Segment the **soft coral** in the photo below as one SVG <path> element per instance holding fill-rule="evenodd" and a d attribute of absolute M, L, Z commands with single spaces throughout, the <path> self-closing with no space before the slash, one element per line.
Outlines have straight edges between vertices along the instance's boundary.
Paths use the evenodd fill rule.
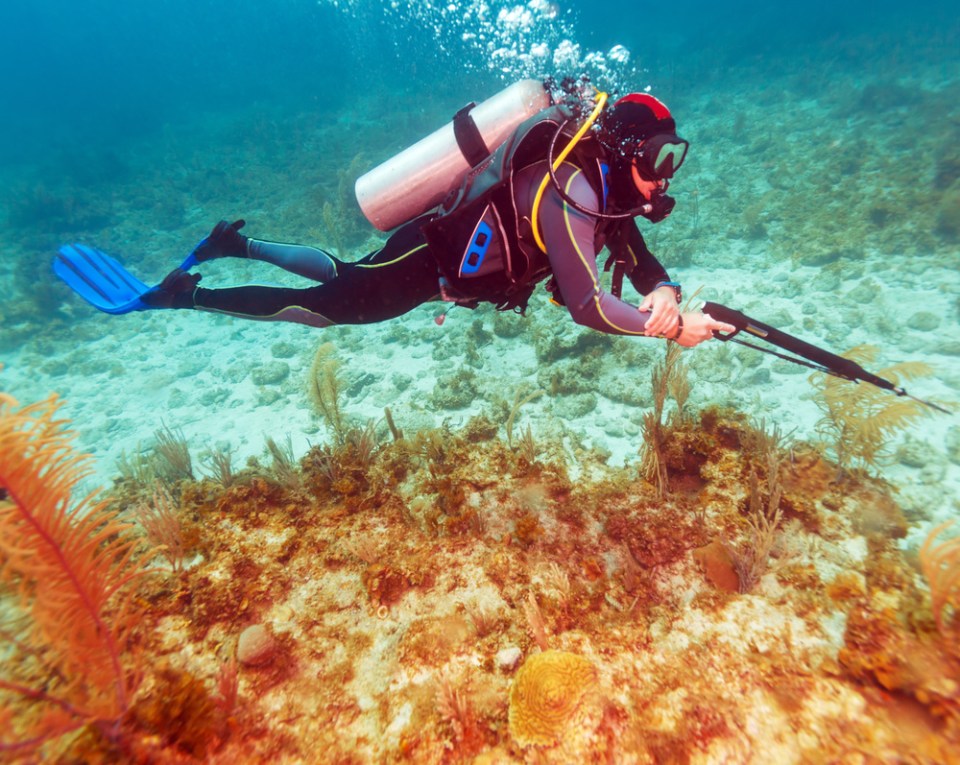
<path fill-rule="evenodd" d="M 129 585 L 146 571 L 136 554 L 136 540 L 128 524 L 90 494 L 74 505 L 71 494 L 88 474 L 85 456 L 73 453 L 65 421 L 56 419 L 58 407 L 56 396 L 22 408 L 11 396 L 0 394 L 0 586 L 16 605 L 14 622 L 0 633 L 10 644 L 12 655 L 5 662 L 0 687 L 19 700 L 0 741 L 0 752 L 34 750 L 53 738 L 90 723 L 108 736 L 129 708 L 139 675 L 128 665 L 127 649 L 131 632 L 142 617 L 142 609 Z"/>

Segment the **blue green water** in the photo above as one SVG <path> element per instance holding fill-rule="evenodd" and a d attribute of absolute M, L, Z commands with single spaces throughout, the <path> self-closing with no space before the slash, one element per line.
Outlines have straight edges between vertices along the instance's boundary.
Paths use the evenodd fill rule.
<path fill-rule="evenodd" d="M 167 124 L 183 124 L 244 108 L 345 111 L 355 93 L 378 97 L 392 107 L 393 94 L 424 96 L 437 88 L 444 92 L 500 75 L 502 70 L 555 75 L 551 66 L 526 67 L 493 55 L 501 47 L 523 56 L 541 42 L 553 46 L 567 38 L 581 47 L 582 57 L 623 45 L 633 54 L 621 86 L 652 85 L 658 90 L 677 88 L 687 92 L 744 75 L 745 66 L 756 76 L 780 77 L 827 58 L 836 59 L 835 78 L 848 78 L 861 85 L 873 76 L 898 74 L 877 70 L 895 57 L 900 74 L 909 72 L 915 59 L 942 58 L 944 66 L 957 64 L 956 11 L 949 2 L 874 2 L 779 4 L 752 2 L 686 3 L 681 9 L 665 3 L 468 3 L 280 2 L 205 2 L 123 3 L 101 0 L 79 4 L 54 0 L 38 0 L 8 9 L 0 35 L 0 63 L 5 74 L 0 100 L 5 118 L 0 129 L 0 157 L 5 161 L 47 161 L 56 167 L 51 152 L 76 150 L 77 145 L 121 147 L 136 136 L 153 134 Z M 521 7 L 534 18 L 525 28 L 498 17 L 499 11 Z"/>
<path fill-rule="evenodd" d="M 863 344 L 874 345 L 873 372 L 914 360 L 930 365 L 907 389 L 957 410 L 960 399 L 960 19 L 955 2 L 713 2 L 405 0 L 153 0 L 30 0 L 6 9 L 0 27 L 0 291 L 0 390 L 27 404 L 58 393 L 81 450 L 94 456 L 92 483 L 109 486 L 122 459 L 151 454 L 160 431 L 184 435 L 197 475 L 212 475 L 210 457 L 230 453 L 238 470 L 252 457 L 268 465 L 267 437 L 299 457 L 330 436 L 305 390 L 318 344 L 330 341 L 343 374 L 345 411 L 352 424 L 370 423 L 386 439 L 385 408 L 405 433 L 463 424 L 482 412 L 507 443 L 510 405 L 524 400 L 514 434 L 564 456 L 574 478 L 604 462 L 638 472 L 646 417 L 653 408 L 650 371 L 663 357 L 664 343 L 581 331 L 538 290 L 527 317 L 455 309 L 442 322 L 429 304 L 390 324 L 322 330 L 183 311 L 109 317 L 92 310 L 51 275 L 57 246 L 76 241 L 102 246 L 150 284 L 167 274 L 219 218 L 246 218 L 252 236 L 330 247 L 349 260 L 381 245 L 384 238 L 364 221 L 352 196 L 352 179 L 440 126 L 467 101 L 481 101 L 521 77 L 584 76 L 613 94 L 647 89 L 668 103 L 692 152 L 671 187 L 678 206 L 667 222 L 642 228 L 652 249 L 689 294 L 721 302 L 838 353 Z M 835 657 L 848 615 L 896 612 L 903 631 L 933 634 L 923 578 L 905 562 L 897 580 L 877 561 L 881 533 L 839 523 L 853 511 L 836 498 L 816 511 L 826 520 L 808 548 L 792 550 L 835 587 L 814 654 Z M 835 458 L 809 369 L 712 340 L 682 356 L 691 386 L 687 412 L 720 404 Z M 715 633 L 701 630 L 703 582 L 666 581 L 650 623 L 632 619 L 625 632 L 652 677 L 637 708 L 663 703 L 656 651 L 710 685 L 715 654 L 733 633 L 762 635 L 762 614 L 809 603 L 807 570 L 798 567 L 790 602 L 778 584 L 755 597 L 737 599 Z M 960 423 L 957 415 L 933 414 L 891 434 L 888 453 L 868 471 L 889 481 L 903 518 L 894 543 L 910 562 L 932 526 L 960 516 Z M 817 671 L 848 690 L 836 745 L 850 757 L 887 761 L 914 745 L 890 723 L 918 705 L 827 663 Z M 768 729 L 806 734 L 793 719 L 802 710 L 773 660 L 764 691 L 782 691 L 780 717 L 759 703 L 750 719 L 692 696 L 690 728 L 708 737 L 712 712 L 751 732 L 760 744 L 796 749 L 794 762 L 816 762 L 786 740 L 769 741 Z M 329 571 L 293 569 L 292 577 L 343 592 L 311 603 L 310 626 L 346 609 L 361 581 L 355 565 L 348 588 Z M 204 286 L 279 280 L 261 264 L 226 259 L 203 265 Z M 398 527 L 396 549 L 422 547 L 431 567 L 461 570 L 414 528 Z M 956 743 L 956 684 L 923 660 L 939 694 L 949 695 L 950 746 Z M 355 539 L 381 539 L 380 507 L 353 516 Z M 876 742 L 843 729 L 849 719 L 868 730 L 871 707 L 888 709 Z M 212 681 L 215 659 L 172 636 L 167 652 L 208 662 L 200 674 Z M 301 714 L 310 748 L 340 720 Z M 536 513 L 544 502 L 534 485 L 508 498 Z M 662 623 L 690 618 L 676 633 L 696 649 L 683 654 Z M 749 663 L 768 663 L 767 638 L 744 648 Z M 681 505 L 702 518 L 717 511 L 692 493 Z M 342 745 L 378 746 L 359 723 Z M 627 509 L 640 529 L 658 509 L 645 505 Z M 248 614 L 224 617 L 228 645 Z M 763 756 L 705 756 L 703 762 L 759 762 Z M 309 711 L 328 691 L 309 677 Z M 822 719 L 835 718 L 842 703 L 825 695 Z M 399 702 L 382 706 L 383 719 L 405 719 Z M 732 685 L 718 690 L 748 706 L 750 697 Z M 285 702 L 271 734 L 288 735 Z M 616 694 L 638 674 L 616 670 Z M 941 722 L 924 718 L 932 750 Z M 785 621 L 783 641 L 792 656 L 796 634 Z M 393 636 L 368 614 L 369 634 Z M 409 503 L 425 513 L 433 498 L 419 495 Z M 305 546 L 302 557 L 319 565 L 318 549 Z M 518 588 L 508 609 L 520 625 Z M 282 515 L 272 517 L 282 534 L 293 533 Z M 505 705 L 495 724 L 507 740 Z M 793 517 L 787 540 L 802 538 Z M 607 597 L 614 619 L 625 606 Z M 313 636 L 301 649 L 319 655 Z M 413 621 L 401 612 L 397 630 Z"/>
<path fill-rule="evenodd" d="M 676 184 L 677 212 L 647 235 L 654 250 L 680 280 L 838 351 L 866 341 L 884 348 L 883 363 L 923 358 L 937 369 L 928 396 L 957 397 L 957 273 L 960 226 L 960 26 L 953 4 L 876 2 L 783 4 L 738 2 L 672 4 L 533 2 L 255 2 L 74 3 L 40 0 L 8 10 L 0 32 L 0 224 L 5 248 L 0 277 L 6 295 L 0 339 L 5 387 L 30 400 L 56 390 L 67 397 L 86 446 L 109 463 L 123 445 L 149 438 L 164 416 L 199 433 L 216 430 L 221 402 L 248 411 L 221 376 L 199 405 L 175 389 L 201 372 L 196 366 L 166 364 L 166 354 L 184 355 L 183 345 L 163 338 L 180 328 L 250 361 L 265 339 L 296 340 L 307 354 L 318 336 L 300 327 L 227 326 L 206 316 L 138 316 L 113 320 L 96 314 L 50 277 L 50 261 L 58 245 L 71 240 L 93 243 L 115 254 L 148 283 L 160 279 L 220 217 L 247 217 L 254 236 L 338 247 L 349 258 L 378 245 L 351 196 L 351 179 L 441 125 L 466 101 L 483 99 L 520 77 L 590 75 L 597 86 L 617 94 L 646 88 L 669 103 L 693 151 Z M 703 402 L 719 400 L 812 428 L 813 406 L 802 414 L 778 395 L 778 369 L 724 390 L 721 351 L 708 348 L 692 357 Z M 328 338 L 355 349 L 362 368 L 383 327 L 367 335 L 333 330 Z M 600 422 L 615 457 L 636 454 L 630 436 Z M 946 462 L 958 435 L 942 422 L 931 427 Z M 146 389 L 137 401 L 116 400 L 117 377 L 126 393 Z M 608 418 L 639 419 L 611 401 Z M 447 368 L 439 358 L 427 375 L 437 380 Z M 164 373 L 144 381 L 141 365 Z M 262 278 L 239 269 L 230 278 Z M 263 432 L 272 417 L 265 397 Z"/>

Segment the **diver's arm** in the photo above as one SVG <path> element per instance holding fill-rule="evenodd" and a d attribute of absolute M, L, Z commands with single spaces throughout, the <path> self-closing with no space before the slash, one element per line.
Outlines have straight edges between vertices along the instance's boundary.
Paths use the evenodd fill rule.
<path fill-rule="evenodd" d="M 569 207 L 552 188 L 547 187 L 539 213 L 539 218 L 544 241 L 557 287 L 573 319 L 579 324 L 612 334 L 636 335 L 661 334 L 652 331 L 653 317 L 669 313 L 672 318 L 670 336 L 683 346 L 692 347 L 713 337 L 713 331 L 732 332 L 732 326 L 699 312 L 687 312 L 678 316 L 675 296 L 670 288 L 654 289 L 648 296 L 653 295 L 654 313 L 645 313 L 604 291 L 600 286 L 594 250 L 595 219 Z M 598 209 L 598 198 L 580 170 L 564 165 L 557 174 L 567 194 L 587 209 Z M 682 318 L 683 324 L 679 324 L 678 317 Z"/>
<path fill-rule="evenodd" d="M 637 308 L 624 302 L 601 288 L 594 249 L 595 219 L 572 208 L 563 201 L 552 186 L 548 186 L 543 196 L 538 216 L 544 242 L 558 290 L 574 321 L 580 325 L 611 334 L 644 335 L 646 323 L 651 314 L 639 312 Z M 564 165 L 557 174 L 566 194 L 588 209 L 598 209 L 598 199 L 582 171 L 569 165 Z"/>
<path fill-rule="evenodd" d="M 679 314 L 677 306 L 679 294 L 673 287 L 665 284 L 670 282 L 670 278 L 665 269 L 649 249 L 634 219 L 623 222 L 617 239 L 608 245 L 616 249 L 618 259 L 624 262 L 627 275 L 636 291 L 644 296 L 638 310 L 651 314 L 646 329 L 648 335 L 674 337 L 679 329 Z"/>

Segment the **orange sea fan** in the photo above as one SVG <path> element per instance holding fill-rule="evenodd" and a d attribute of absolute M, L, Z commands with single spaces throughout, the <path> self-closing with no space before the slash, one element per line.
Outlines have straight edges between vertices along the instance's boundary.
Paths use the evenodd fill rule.
<path fill-rule="evenodd" d="M 941 634 L 946 638 L 952 629 L 947 620 L 946 609 L 948 605 L 954 610 L 953 618 L 960 607 L 960 536 L 939 543 L 935 541 L 939 535 L 953 524 L 952 520 L 941 524 L 932 529 L 920 549 L 919 556 L 921 567 L 930 587 L 931 595 L 931 608 Z"/>
<path fill-rule="evenodd" d="M 74 454 L 66 421 L 57 419 L 57 397 L 21 408 L 10 395 L 0 395 L 0 593 L 15 605 L 17 629 L 0 632 L 13 653 L 0 670 L 0 689 L 12 695 L 4 701 L 20 700 L 10 722 L 0 733 L 0 752 L 35 747 L 72 729 L 94 722 L 105 731 L 127 711 L 138 677 L 124 662 L 130 631 L 143 616 L 128 584 L 145 571 L 135 554 L 136 537 L 130 533 L 130 526 L 90 494 L 74 505 L 71 493 L 89 473 L 87 456 Z"/>

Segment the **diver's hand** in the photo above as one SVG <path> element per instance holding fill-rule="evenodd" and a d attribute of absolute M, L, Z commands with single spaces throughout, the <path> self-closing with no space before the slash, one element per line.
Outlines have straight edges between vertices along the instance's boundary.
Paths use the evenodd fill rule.
<path fill-rule="evenodd" d="M 673 288 L 668 286 L 661 286 L 646 296 L 638 308 L 639 312 L 650 312 L 651 314 L 645 325 L 644 334 L 648 336 L 662 336 L 671 337 L 676 334 L 679 323 L 679 311 L 675 292 Z"/>
<path fill-rule="evenodd" d="M 718 331 L 726 333 L 731 333 L 737 331 L 733 325 L 713 319 L 709 314 L 698 312 L 686 312 L 682 314 L 683 324 L 683 330 L 678 338 L 673 338 L 679 344 L 685 347 L 693 347 L 713 337 L 713 332 Z"/>

